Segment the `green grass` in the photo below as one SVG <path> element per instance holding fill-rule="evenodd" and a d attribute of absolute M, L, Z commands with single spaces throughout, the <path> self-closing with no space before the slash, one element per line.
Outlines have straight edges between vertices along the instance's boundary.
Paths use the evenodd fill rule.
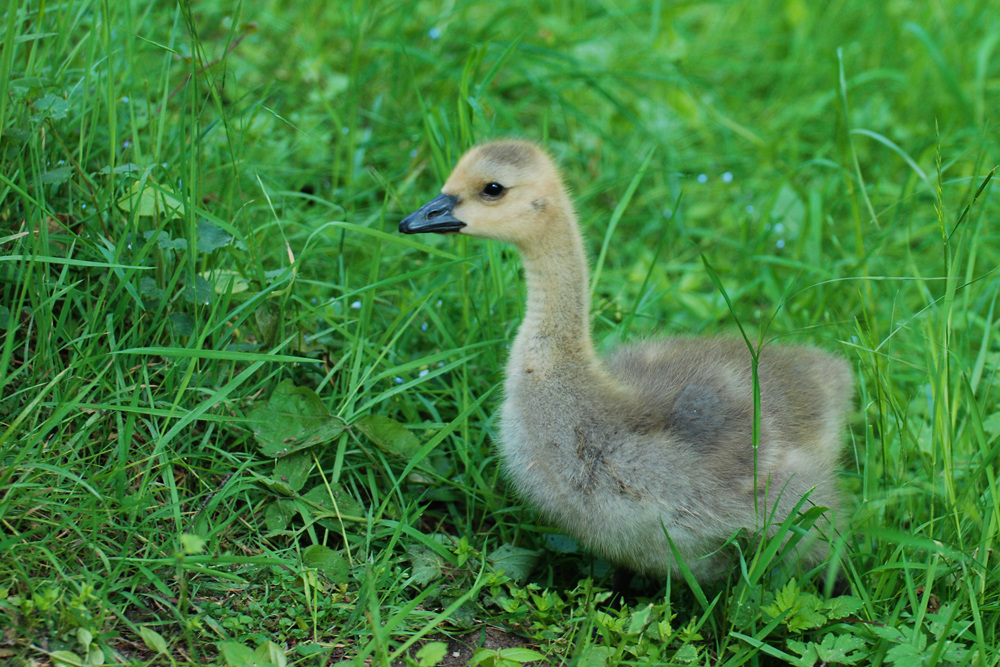
<path fill-rule="evenodd" d="M 393 663 L 442 633 L 525 644 L 554 664 L 774 664 L 997 665 L 1000 641 L 999 496 L 995 467 L 1000 450 L 999 205 L 991 171 L 999 162 L 996 108 L 1000 108 L 1000 22 L 989 2 L 881 3 L 558 2 L 525 9 L 499 3 L 345 2 L 66 2 L 6 4 L 0 70 L 0 660 L 16 664 L 249 664 L 258 646 L 272 664 Z M 857 409 L 846 442 L 842 481 L 853 512 L 833 566 L 804 579 L 768 573 L 769 545 L 744 553 L 744 569 L 719 586 L 693 589 L 677 578 L 622 609 L 606 604 L 611 577 L 587 555 L 576 552 L 506 488 L 491 441 L 506 349 L 523 311 L 518 262 L 511 249 L 460 238 L 410 238 L 395 233 L 399 218 L 435 194 L 457 156 L 475 141 L 504 134 L 543 140 L 565 168 L 601 279 L 594 288 L 595 336 L 606 345 L 655 332 L 749 332 L 822 346 L 849 359 L 857 374 Z M 539 655 L 510 648 L 479 656 L 484 664 L 519 664 Z M 837 567 L 852 585 L 852 595 L 831 595 Z M 418 659 L 435 665 L 433 642 Z"/>

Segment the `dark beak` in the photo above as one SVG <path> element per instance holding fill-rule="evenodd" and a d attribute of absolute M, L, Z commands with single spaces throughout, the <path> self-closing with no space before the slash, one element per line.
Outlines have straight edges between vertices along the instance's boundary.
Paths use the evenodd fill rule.
<path fill-rule="evenodd" d="M 467 225 L 456 218 L 452 215 L 453 209 L 459 198 L 453 195 L 441 194 L 415 212 L 405 217 L 399 224 L 399 231 L 404 233 L 411 234 L 432 232 L 437 233 L 445 233 L 456 232 Z"/>

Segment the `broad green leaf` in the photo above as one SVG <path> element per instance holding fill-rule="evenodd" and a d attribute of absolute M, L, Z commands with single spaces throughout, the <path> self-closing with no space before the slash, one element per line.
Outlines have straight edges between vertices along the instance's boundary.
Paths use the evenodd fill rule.
<path fill-rule="evenodd" d="M 302 552 L 303 563 L 308 567 L 315 569 L 330 581 L 337 584 L 348 583 L 349 563 L 344 555 L 324 545 L 311 545 Z"/>
<path fill-rule="evenodd" d="M 186 555 L 194 555 L 204 553 L 208 543 L 200 536 L 188 533 L 183 533 L 180 537 L 181 545 Z"/>
<path fill-rule="evenodd" d="M 100 175 L 121 174 L 139 174 L 143 170 L 136 163 L 126 163 L 117 166 L 112 169 L 109 164 L 95 172 Z"/>
<path fill-rule="evenodd" d="M 983 419 L 982 426 L 985 431 L 990 434 L 993 435 L 1000 433 L 1000 412 L 998 412 L 990 415 Z"/>
<path fill-rule="evenodd" d="M 851 596 L 842 596 L 826 600 L 822 604 L 820 610 L 828 619 L 832 620 L 844 618 L 856 613 L 863 607 L 863 602 L 858 598 Z"/>
<path fill-rule="evenodd" d="M 217 226 L 205 220 L 201 220 L 198 224 L 197 235 L 197 248 L 199 253 L 210 253 L 218 249 L 229 245 L 232 241 L 233 237 Z"/>
<path fill-rule="evenodd" d="M 317 644 L 305 642 L 296 644 L 295 647 L 296 652 L 303 656 L 309 657 L 319 654 L 326 654 L 329 650 L 327 647 Z"/>
<path fill-rule="evenodd" d="M 167 655 L 168 651 L 167 644 L 162 635 L 148 627 L 140 625 L 139 630 L 142 640 L 149 649 L 163 655 Z"/>
<path fill-rule="evenodd" d="M 38 118 L 45 118 L 60 119 L 65 118 L 68 114 L 70 107 L 69 103 L 63 98 L 53 94 L 47 94 L 34 102 L 32 106 L 40 112 Z"/>
<path fill-rule="evenodd" d="M 912 627 L 904 626 L 896 627 L 884 625 L 869 625 L 870 631 L 879 636 L 895 643 L 904 644 L 915 644 L 921 649 L 925 648 L 927 641 L 927 637 L 922 632 L 916 631 Z"/>
<path fill-rule="evenodd" d="M 486 667 L 516 667 L 526 662 L 532 662 L 546 659 L 545 655 L 530 649 L 518 647 L 496 649 L 479 648 L 474 653 L 469 665 L 482 665 Z"/>
<path fill-rule="evenodd" d="M 200 275 L 194 275 L 194 285 L 186 285 L 182 291 L 182 297 L 189 303 L 206 304 L 210 303 L 214 293 L 212 285 Z"/>
<path fill-rule="evenodd" d="M 947 645 L 942 658 L 949 663 L 959 663 L 964 661 L 970 649 L 965 645 L 955 641 L 945 640 Z"/>
<path fill-rule="evenodd" d="M 40 176 L 40 182 L 44 184 L 61 184 L 69 180 L 73 172 L 73 168 L 68 166 L 58 167 L 58 168 L 43 172 Z"/>
<path fill-rule="evenodd" d="M 402 458 L 411 458 L 419 452 L 422 443 L 402 424 L 386 416 L 374 414 L 361 417 L 353 424 L 361 431 L 385 453 Z"/>
<path fill-rule="evenodd" d="M 806 205 L 796 190 L 790 184 L 786 183 L 780 187 L 769 218 L 775 223 L 781 223 L 784 227 L 784 233 L 792 240 L 798 236 L 801 226 L 801 221 L 806 218 Z"/>
<path fill-rule="evenodd" d="M 764 608 L 774 603 L 774 593 L 765 587 L 758 584 L 744 591 L 742 595 L 736 597 L 730 607 L 730 621 L 736 628 L 748 628 L 756 618 L 760 617 Z"/>
<path fill-rule="evenodd" d="M 692 664 L 700 662 L 701 658 L 697 647 L 693 644 L 686 644 L 679 649 L 673 656 L 673 660 L 681 664 Z"/>
<path fill-rule="evenodd" d="M 49 656 L 56 667 L 83 667 L 85 663 L 78 655 L 70 651 L 63 651 L 62 650 L 52 652 Z"/>
<path fill-rule="evenodd" d="M 502 658 L 520 663 L 537 661 L 546 659 L 546 655 L 537 651 L 522 647 L 501 648 L 499 652 Z"/>
<path fill-rule="evenodd" d="M 264 641 L 254 652 L 254 657 L 259 665 L 272 665 L 275 667 L 285 667 L 287 663 L 287 659 L 284 652 L 280 646 L 271 641 Z"/>
<path fill-rule="evenodd" d="M 827 663 L 840 664 L 854 664 L 868 657 L 867 652 L 859 651 L 867 645 L 862 638 L 850 635 L 839 635 L 827 634 L 817 648 L 818 659 Z"/>
<path fill-rule="evenodd" d="M 184 216 L 185 209 L 183 204 L 170 189 L 154 185 L 147 181 L 143 187 L 142 181 L 135 181 L 127 190 L 125 194 L 118 200 L 118 204 L 124 211 L 134 213 L 140 216 L 164 216 L 168 219 L 180 218 Z"/>
<path fill-rule="evenodd" d="M 800 654 L 790 663 L 796 667 L 812 667 L 819 662 L 817 644 L 801 642 L 795 640 L 789 639 L 787 643 L 789 649 L 794 652 Z"/>
<path fill-rule="evenodd" d="M 615 648 L 608 646 L 594 645 L 589 648 L 578 664 L 582 667 L 606 667 L 615 652 Z"/>
<path fill-rule="evenodd" d="M 250 286 L 250 282 L 237 271 L 231 270 L 216 270 L 207 273 L 199 274 L 206 282 L 212 285 L 215 292 L 219 294 L 223 294 L 227 293 L 236 294 L 244 292 L 248 290 Z"/>
<path fill-rule="evenodd" d="M 788 648 L 802 656 L 795 664 L 805 667 L 810 667 L 819 663 L 852 665 L 868 657 L 867 653 L 859 649 L 865 648 L 865 641 L 859 637 L 848 635 L 841 635 L 827 634 L 820 643 L 809 643 L 788 639 Z"/>
<path fill-rule="evenodd" d="M 235 641 L 223 641 L 218 644 L 220 656 L 228 667 L 255 667 L 258 663 L 255 658 L 254 651 L 240 643 Z"/>
<path fill-rule="evenodd" d="M 289 524 L 296 514 L 297 510 L 293 501 L 284 499 L 280 499 L 269 504 L 265 511 L 264 518 L 267 529 L 272 532 L 284 531 L 288 529 Z"/>
<path fill-rule="evenodd" d="M 148 240 L 155 237 L 158 249 L 181 251 L 185 251 L 188 247 L 187 240 L 182 238 L 178 239 L 172 239 L 170 235 L 164 231 L 149 230 L 143 234 L 144 238 Z"/>
<path fill-rule="evenodd" d="M 546 533 L 543 537 L 545 545 L 547 548 L 558 553 L 578 553 L 580 550 L 579 543 L 573 538 L 567 535 L 558 533 Z"/>
<path fill-rule="evenodd" d="M 281 458 L 276 461 L 273 473 L 274 479 L 284 484 L 293 492 L 298 492 L 304 487 L 312 468 L 312 459 L 307 452 L 301 451 Z"/>
<path fill-rule="evenodd" d="M 538 562 L 542 552 L 538 550 L 530 550 L 508 544 L 504 544 L 488 555 L 487 559 L 496 571 L 502 571 L 513 580 L 519 583 L 525 582 Z"/>
<path fill-rule="evenodd" d="M 896 664 L 902 667 L 915 667 L 925 664 L 929 656 L 924 656 L 922 648 L 908 644 L 900 644 L 890 648 L 885 657 L 885 662 L 892 664 Z"/>
<path fill-rule="evenodd" d="M 423 587 L 442 576 L 445 562 L 435 551 L 422 545 L 416 544 L 409 548 L 407 554 L 411 564 L 410 582 L 419 587 Z"/>
<path fill-rule="evenodd" d="M 651 603 L 644 607 L 630 614 L 626 631 L 629 634 L 637 635 L 641 633 L 645 627 L 649 624 L 653 606 Z"/>
<path fill-rule="evenodd" d="M 803 605 L 798 608 L 793 614 L 786 618 L 784 622 L 788 629 L 794 632 L 798 632 L 819 627 L 823 625 L 827 622 L 827 618 L 822 614 L 816 611 L 815 605 L 817 600 L 805 600 Z"/>
<path fill-rule="evenodd" d="M 417 663 L 419 667 L 433 667 L 439 664 L 444 658 L 448 651 L 448 645 L 444 642 L 434 641 L 436 642 L 430 642 L 421 647 L 416 653 Z"/>
<path fill-rule="evenodd" d="M 281 322 L 282 314 L 280 308 L 272 302 L 265 302 L 255 309 L 254 314 L 254 321 L 258 328 L 261 340 L 268 342 L 273 342 L 277 335 Z"/>
<path fill-rule="evenodd" d="M 139 290 L 142 297 L 157 300 L 163 298 L 166 294 L 165 290 L 164 290 L 158 286 L 155 279 L 151 277 L 141 277 L 139 284 Z"/>
<path fill-rule="evenodd" d="M 286 482 L 277 478 L 267 477 L 250 471 L 251 475 L 254 477 L 256 481 L 269 490 L 278 495 L 289 498 L 295 496 L 296 490 Z"/>
<path fill-rule="evenodd" d="M 332 485 L 328 488 L 325 484 L 318 484 L 301 497 L 322 508 L 328 512 L 337 516 L 362 517 L 366 513 L 363 505 L 337 485 Z M 323 523 L 326 527 L 336 530 L 340 530 L 340 523 L 332 522 Z"/>
<path fill-rule="evenodd" d="M 87 628 L 79 627 L 76 633 L 78 642 L 82 647 L 87 648 L 91 645 L 93 638 L 92 634 Z"/>
<path fill-rule="evenodd" d="M 173 313 L 167 317 L 171 325 L 172 331 L 175 335 L 182 336 L 188 336 L 193 335 L 195 323 L 193 319 L 188 315 L 184 313 Z"/>
<path fill-rule="evenodd" d="M 258 403 L 247 414 L 259 447 L 264 455 L 270 457 L 281 457 L 309 447 L 328 444 L 345 430 L 347 424 L 337 417 L 331 415 L 317 394 L 307 387 L 297 387 L 289 379 L 280 383 L 266 403 Z"/>

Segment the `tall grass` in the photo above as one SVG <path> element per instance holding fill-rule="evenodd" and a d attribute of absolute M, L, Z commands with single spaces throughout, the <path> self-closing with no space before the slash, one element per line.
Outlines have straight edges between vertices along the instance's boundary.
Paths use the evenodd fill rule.
<path fill-rule="evenodd" d="M 0 604 L 5 661 L 247 664 L 252 647 L 299 664 L 407 660 L 427 640 L 476 628 L 471 645 L 526 642 L 552 663 L 801 664 L 997 664 L 1000 588 L 995 549 L 1000 511 L 995 464 L 1000 449 L 998 313 L 1000 250 L 995 189 L 1000 23 L 988 2 L 888 3 L 557 3 L 526 8 L 498 4 L 214 2 L 8 2 L 0 67 Z M 395 234 L 397 219 L 435 193 L 464 147 L 503 134 L 545 141 L 566 170 L 599 275 L 594 286 L 594 330 L 604 345 L 657 332 L 726 333 L 740 324 L 769 338 L 810 342 L 848 357 L 857 375 L 857 412 L 847 436 L 842 480 L 853 514 L 830 568 L 790 583 L 751 551 L 726 584 L 702 590 L 675 580 L 620 608 L 608 604 L 609 577 L 507 491 L 491 442 L 501 371 L 524 299 L 512 250 L 461 239 L 416 239 Z M 522 663 L 536 656 L 507 648 L 492 658 Z M 831 594 L 836 571 L 850 582 L 849 595 Z"/>

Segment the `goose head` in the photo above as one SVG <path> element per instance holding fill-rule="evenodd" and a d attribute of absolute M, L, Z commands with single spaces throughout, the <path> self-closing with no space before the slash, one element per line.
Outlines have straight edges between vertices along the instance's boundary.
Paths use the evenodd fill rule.
<path fill-rule="evenodd" d="M 548 237 L 571 210 L 559 173 L 551 159 L 541 148 L 524 141 L 504 140 L 476 146 L 463 155 L 437 197 L 401 221 L 399 231 L 406 233 L 457 233 L 509 242 L 525 248 Z"/>

